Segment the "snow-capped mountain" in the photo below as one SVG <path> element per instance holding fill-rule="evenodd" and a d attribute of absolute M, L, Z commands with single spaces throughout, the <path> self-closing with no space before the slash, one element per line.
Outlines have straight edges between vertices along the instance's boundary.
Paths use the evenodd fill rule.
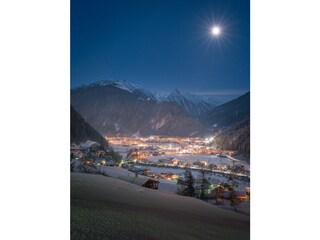
<path fill-rule="evenodd" d="M 137 85 L 122 81 L 102 81 L 71 90 L 71 102 L 75 109 L 83 116 L 85 120 L 103 135 L 142 136 L 157 135 L 180 136 L 198 136 L 207 132 L 207 128 L 198 120 L 188 114 L 180 107 L 176 104 L 168 101 L 162 102 L 158 101 L 151 92 L 142 88 Z"/>
<path fill-rule="evenodd" d="M 186 112 L 195 117 L 198 117 L 204 113 L 210 110 L 216 106 L 215 104 L 204 101 L 204 99 L 199 96 L 187 92 L 183 92 L 177 89 L 175 89 L 172 93 L 167 96 L 166 101 L 171 102 L 176 104 L 186 111 Z"/>
<path fill-rule="evenodd" d="M 141 98 L 145 100 L 149 100 L 151 99 L 157 101 L 157 98 L 149 91 L 136 84 L 134 84 L 127 82 L 123 80 L 103 80 L 87 85 L 83 85 L 76 89 L 84 89 L 96 87 L 104 87 L 109 86 L 124 90 L 124 91 L 128 91 L 128 92 L 140 95 Z"/>
<path fill-rule="evenodd" d="M 156 93 L 154 94 L 156 98 L 159 102 L 165 102 L 167 99 L 168 94 L 160 93 Z"/>

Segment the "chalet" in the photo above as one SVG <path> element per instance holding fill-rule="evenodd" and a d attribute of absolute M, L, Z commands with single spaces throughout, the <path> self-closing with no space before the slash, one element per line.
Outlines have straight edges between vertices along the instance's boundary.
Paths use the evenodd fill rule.
<path fill-rule="evenodd" d="M 105 151 L 101 150 L 97 150 L 99 151 L 96 151 L 96 156 L 101 157 L 105 156 Z"/>
<path fill-rule="evenodd" d="M 76 151 L 81 151 L 81 148 L 79 147 L 72 147 L 71 145 L 70 151 L 72 152 L 73 151 L 78 152 Z"/>
<path fill-rule="evenodd" d="M 96 158 L 94 161 L 95 164 L 102 165 L 106 165 L 106 159 L 104 158 Z"/>
<path fill-rule="evenodd" d="M 177 165 L 180 166 L 186 166 L 187 162 L 183 161 L 178 161 Z"/>
<path fill-rule="evenodd" d="M 221 185 L 220 185 L 212 191 L 210 195 L 214 197 L 218 196 L 217 195 L 217 193 L 219 193 L 219 197 L 217 199 L 219 198 L 221 201 L 221 199 L 225 199 L 230 200 L 232 196 L 232 189 L 231 187 L 227 187 L 225 188 Z M 246 192 L 235 191 L 234 194 L 234 199 L 240 202 L 243 201 L 249 200 L 248 195 Z"/>
<path fill-rule="evenodd" d="M 168 179 L 174 179 L 178 178 L 178 175 L 171 173 L 164 172 L 160 174 L 161 176 L 161 178 Z"/>
<path fill-rule="evenodd" d="M 148 188 L 154 189 L 158 189 L 159 181 L 155 180 L 156 179 L 149 178 L 142 176 L 136 177 L 124 176 L 120 176 L 119 179 L 121 179 L 130 183 L 136 184 L 136 185 Z"/>
<path fill-rule="evenodd" d="M 163 178 L 162 174 L 154 174 L 154 177 L 157 178 Z"/>
<path fill-rule="evenodd" d="M 70 148 L 71 158 L 81 158 L 83 156 L 82 149 L 78 146 L 74 144 L 72 144 Z"/>
<path fill-rule="evenodd" d="M 105 157 L 101 157 L 95 158 L 94 163 L 99 165 L 112 166 L 116 165 L 116 162 L 109 156 Z"/>
<path fill-rule="evenodd" d="M 153 179 L 149 179 L 143 184 L 141 185 L 144 187 L 154 189 L 158 189 L 158 187 L 159 181 Z"/>
<path fill-rule="evenodd" d="M 160 164 L 171 164 L 171 160 L 169 159 L 159 159 L 158 162 Z"/>
<path fill-rule="evenodd" d="M 237 172 L 241 172 L 245 170 L 245 167 L 242 165 L 235 165 L 234 167 L 234 171 Z"/>
<path fill-rule="evenodd" d="M 150 162 L 148 159 L 144 158 L 140 159 L 139 160 L 140 163 L 149 164 Z"/>
<path fill-rule="evenodd" d="M 198 161 L 193 162 L 193 165 L 201 167 L 206 166 L 209 164 L 205 161 L 201 160 L 196 160 Z"/>
<path fill-rule="evenodd" d="M 208 167 L 209 169 L 216 170 L 217 169 L 217 165 L 215 164 L 209 164 Z"/>
<path fill-rule="evenodd" d="M 240 192 L 236 191 L 235 194 L 236 199 L 239 201 L 246 201 L 248 198 L 247 194 L 244 192 Z"/>
<path fill-rule="evenodd" d="M 142 169 L 140 169 L 140 168 L 133 165 L 130 165 L 128 168 L 129 171 L 133 172 L 137 172 Z"/>
<path fill-rule="evenodd" d="M 146 168 L 147 169 L 143 169 L 143 172 L 146 174 L 151 172 L 151 170 Z"/>
<path fill-rule="evenodd" d="M 171 160 L 171 164 L 176 165 L 178 164 L 179 160 L 175 158 L 174 158 L 172 159 Z"/>
<path fill-rule="evenodd" d="M 248 199 L 247 194 L 244 192 L 235 191 L 234 193 L 235 195 L 235 199 L 239 201 L 244 201 Z M 225 191 L 223 194 L 223 198 L 226 199 L 231 199 L 232 193 L 232 191 Z"/>
<path fill-rule="evenodd" d="M 115 161 L 111 159 L 107 159 L 106 162 L 106 164 L 104 165 L 111 166 L 115 166 L 116 164 L 116 162 Z"/>

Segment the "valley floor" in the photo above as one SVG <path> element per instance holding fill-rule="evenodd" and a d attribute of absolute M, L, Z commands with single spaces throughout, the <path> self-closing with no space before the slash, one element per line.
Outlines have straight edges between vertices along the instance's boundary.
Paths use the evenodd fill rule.
<path fill-rule="evenodd" d="M 136 239 L 143 240 L 162 240 L 177 239 L 186 240 L 201 239 L 205 240 L 250 239 L 250 217 L 235 213 L 231 211 L 222 209 L 195 198 L 180 196 L 142 187 L 117 179 L 101 175 L 78 173 L 71 173 L 71 239 L 95 239 L 132 240 Z"/>

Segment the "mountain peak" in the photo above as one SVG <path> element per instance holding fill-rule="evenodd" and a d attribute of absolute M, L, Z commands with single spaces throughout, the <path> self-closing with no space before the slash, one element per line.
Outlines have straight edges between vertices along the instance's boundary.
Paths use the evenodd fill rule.
<path fill-rule="evenodd" d="M 125 81 L 126 80 L 102 80 L 95 83 L 90 84 L 89 86 L 99 86 L 103 87 L 104 86 L 113 86 L 130 92 L 134 92 L 136 89 L 138 87 L 130 83 Z"/>
<path fill-rule="evenodd" d="M 174 103 L 183 109 L 188 113 L 193 116 L 197 117 L 201 115 L 204 112 L 208 111 L 209 109 L 213 108 L 213 105 L 209 103 L 204 101 L 200 96 L 192 94 L 188 92 L 183 92 L 178 89 L 174 89 L 167 97 L 167 100 Z"/>
<path fill-rule="evenodd" d="M 90 84 L 79 86 L 81 87 L 75 89 L 85 89 L 99 87 L 106 87 L 110 86 L 118 88 L 128 92 L 137 94 L 141 95 L 142 100 L 143 99 L 149 100 L 151 99 L 157 101 L 153 94 L 149 91 L 143 88 L 137 84 L 133 84 L 128 82 L 124 80 L 101 80 Z"/>
<path fill-rule="evenodd" d="M 179 89 L 175 88 L 177 89 L 174 89 L 170 95 L 173 94 L 182 94 L 182 93 Z"/>

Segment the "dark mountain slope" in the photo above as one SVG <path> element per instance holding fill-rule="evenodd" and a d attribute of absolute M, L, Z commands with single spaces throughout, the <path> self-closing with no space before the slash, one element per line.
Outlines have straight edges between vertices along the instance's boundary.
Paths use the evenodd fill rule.
<path fill-rule="evenodd" d="M 213 109 L 202 116 L 203 121 L 208 127 L 213 128 L 218 128 L 228 127 L 243 120 L 250 118 L 250 92 L 249 92 L 233 100 L 219 106 Z"/>
<path fill-rule="evenodd" d="M 79 113 L 76 112 L 72 106 L 71 107 L 71 133 L 70 142 L 73 143 L 79 144 L 81 142 L 88 140 L 94 141 L 100 143 L 100 145 L 106 149 L 108 149 L 108 144 L 104 137 L 100 135 L 97 131 L 86 122 Z"/>
<path fill-rule="evenodd" d="M 217 149 L 230 150 L 234 150 L 238 151 L 239 154 L 243 155 L 246 159 L 250 159 L 250 119 L 246 119 L 236 124 L 235 124 L 228 128 L 222 130 L 218 133 L 217 134 L 215 138 L 214 145 Z"/>
<path fill-rule="evenodd" d="M 75 108 L 84 118 L 87 122 L 104 135 L 117 135 L 126 136 L 139 135 L 143 136 L 154 135 L 183 136 L 197 135 L 205 133 L 207 129 L 201 122 L 195 119 L 180 108 L 176 104 L 170 103 L 165 103 L 157 101 L 150 92 L 134 85 L 123 81 L 104 81 L 71 90 L 71 98 L 72 104 Z"/>
<path fill-rule="evenodd" d="M 166 101 L 171 102 L 176 104 L 188 113 L 193 116 L 197 118 L 214 107 L 217 106 L 213 104 L 205 101 L 199 96 L 186 92 L 181 92 L 180 90 L 176 89 L 172 92 L 172 93 L 167 96 Z"/>

